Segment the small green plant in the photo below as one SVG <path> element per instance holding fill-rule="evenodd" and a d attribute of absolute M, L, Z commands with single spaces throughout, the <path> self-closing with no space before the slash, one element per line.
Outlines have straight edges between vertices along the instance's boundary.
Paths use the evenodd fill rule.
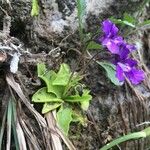
<path fill-rule="evenodd" d="M 82 85 L 80 82 L 82 78 L 79 74 L 71 72 L 69 67 L 66 63 L 61 64 L 59 71 L 57 73 L 52 70 L 48 71 L 46 68 L 45 64 L 41 63 L 37 66 L 38 73 L 38 77 L 39 77 L 46 83 L 46 87 L 44 87 L 40 89 L 33 95 L 32 100 L 33 102 L 38 103 L 44 103 L 42 111 L 43 115 L 44 114 L 56 109 L 57 111 L 57 116 L 56 120 L 60 128 L 67 136 L 69 129 L 70 123 L 73 121 L 78 121 L 83 124 L 85 119 L 82 114 L 82 110 L 87 110 L 89 106 L 89 102 L 92 98 L 92 97 L 89 93 L 90 91 L 84 88 L 81 91 Z"/>
<path fill-rule="evenodd" d="M 39 14 L 39 9 L 38 0 L 32 0 L 32 5 L 31 16 L 33 17 L 34 16 L 38 16 Z"/>
<path fill-rule="evenodd" d="M 78 16 L 79 30 L 79 33 L 81 42 L 83 42 L 84 38 L 83 27 L 83 21 L 84 23 L 83 19 L 86 12 L 86 1 L 84 0 L 77 0 L 77 4 Z"/>
<path fill-rule="evenodd" d="M 149 136 L 150 136 L 150 127 L 147 128 L 143 130 L 138 132 L 130 133 L 119 138 L 114 140 L 106 145 L 99 150 L 107 150 L 121 143 L 129 140 L 134 140 L 132 139 L 136 140 L 135 139 L 145 138 Z"/>
<path fill-rule="evenodd" d="M 110 20 L 114 22 L 116 24 L 118 24 L 122 26 L 123 27 L 127 26 L 131 27 L 133 31 L 136 31 L 138 29 L 142 28 L 142 27 L 150 25 L 150 20 L 146 20 L 140 23 L 139 21 L 129 14 L 128 13 L 124 13 L 123 18 L 121 19 L 117 19 L 113 17 L 110 18 Z"/>
<path fill-rule="evenodd" d="M 126 25 L 131 27 L 134 28 L 136 27 L 137 23 L 138 23 L 136 19 L 130 15 L 126 13 L 124 13 L 124 15 L 122 19 L 117 19 L 113 17 L 112 17 L 109 19 L 115 23 L 115 24 L 119 24 L 123 26 L 127 26 Z"/>

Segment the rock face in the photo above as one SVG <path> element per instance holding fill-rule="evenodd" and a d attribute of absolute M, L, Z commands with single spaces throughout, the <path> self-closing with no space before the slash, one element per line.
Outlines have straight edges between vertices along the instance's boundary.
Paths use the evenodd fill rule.
<path fill-rule="evenodd" d="M 93 123 L 89 123 L 87 128 L 75 126 L 72 129 L 72 134 L 78 129 L 80 137 L 74 139 L 73 135 L 70 137 L 78 149 L 87 150 L 98 150 L 101 146 L 115 138 L 132 131 L 140 130 L 147 126 L 135 126 L 150 119 L 149 110 L 149 99 L 150 97 L 148 85 L 144 84 L 137 87 L 136 91 L 126 85 L 122 87 L 115 87 L 108 81 L 103 73 L 95 63 L 91 63 L 87 70 L 87 76 L 85 79 L 85 84 L 88 85 L 92 92 L 94 98 L 91 104 L 88 114 L 88 118 Z M 33 53 L 38 53 L 42 51 L 48 53 L 56 48 L 66 53 L 70 47 L 72 48 L 78 48 L 79 41 L 78 32 L 78 25 L 76 0 L 39 0 L 40 12 L 39 17 L 31 17 L 30 13 L 31 11 L 31 0 L 10 0 L 10 5 L 4 0 L 0 2 L 0 6 L 11 16 L 12 22 L 10 33 L 13 36 L 21 40 L 26 48 L 29 48 L 29 51 Z M 135 13 L 140 7 L 144 0 L 129 0 L 131 1 L 123 0 L 86 0 L 86 13 L 84 17 L 85 26 L 85 32 L 95 32 L 99 27 L 100 22 L 104 19 L 113 16 L 117 18 L 122 16 L 124 12 Z M 150 142 L 147 140 L 140 140 L 126 143 L 120 146 L 124 150 L 145 150 Z M 71 57 L 68 53 L 65 58 L 73 64 L 73 60 L 78 61 L 78 57 L 71 54 Z M 0 30 L 2 26 L 4 11 L 0 11 Z M 139 99 L 138 95 L 142 95 L 143 99 Z M 140 37 L 144 36 L 142 31 Z M 149 36 L 146 31 L 146 36 Z M 64 38 L 63 44 L 61 43 Z M 138 36 L 134 37 L 138 39 Z M 65 37 L 69 36 L 69 38 Z"/>
<path fill-rule="evenodd" d="M 71 1 L 63 0 L 39 0 L 40 9 L 40 13 L 38 17 L 34 18 L 33 19 L 30 15 L 31 7 L 31 1 L 29 0 L 24 1 L 20 0 L 16 0 L 12 1 L 10 0 L 10 4 L 11 8 L 6 4 L 5 0 L 2 5 L 2 2 L 0 2 L 3 7 L 5 10 L 6 6 L 8 11 L 12 16 L 12 34 L 21 38 L 25 41 L 28 40 L 28 42 L 32 45 L 31 39 L 33 42 L 33 40 L 38 38 L 38 41 L 40 41 L 39 37 L 47 41 L 56 40 L 60 39 L 60 37 L 63 38 L 69 34 L 76 31 L 78 27 L 77 13 L 76 0 L 69 0 Z M 104 0 L 106 1 L 100 0 L 85 0 L 86 4 L 86 13 L 84 18 L 85 20 L 85 25 L 86 31 L 93 32 L 102 19 L 107 18 L 112 16 L 112 15 L 116 17 L 121 17 L 122 16 L 124 12 L 135 12 L 139 7 L 142 2 L 143 1 L 137 0 L 128 1 L 124 0 Z M 4 13 L 0 11 L 0 16 L 2 17 Z"/>

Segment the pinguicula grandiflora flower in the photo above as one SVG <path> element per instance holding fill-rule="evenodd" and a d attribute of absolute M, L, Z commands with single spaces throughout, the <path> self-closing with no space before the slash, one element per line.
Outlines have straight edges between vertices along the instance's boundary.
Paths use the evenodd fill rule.
<path fill-rule="evenodd" d="M 119 29 L 109 20 L 106 20 L 102 22 L 102 30 L 104 34 L 103 35 L 99 40 L 102 44 L 103 46 L 107 47 L 109 51 L 113 54 L 118 54 L 119 50 L 119 45 L 123 43 L 123 39 L 120 35 L 119 37 L 118 34 Z"/>
<path fill-rule="evenodd" d="M 120 82 L 124 82 L 126 76 L 129 79 L 132 84 L 136 85 L 140 83 L 140 82 L 144 80 L 144 72 L 142 70 L 138 69 L 137 68 L 137 61 L 128 58 L 128 59 L 118 61 L 116 67 L 116 76 Z"/>
<path fill-rule="evenodd" d="M 109 50 L 115 58 L 114 64 L 116 65 L 116 76 L 120 82 L 124 82 L 125 78 L 125 77 L 129 79 L 132 84 L 136 85 L 140 83 L 140 82 L 144 80 L 144 74 L 143 70 L 138 69 L 137 66 L 137 61 L 133 59 L 131 59 L 129 54 L 133 51 L 136 50 L 135 46 L 133 45 L 128 44 L 123 38 L 123 37 L 118 34 L 119 30 L 114 23 L 107 19 L 108 20 L 103 21 L 102 23 L 102 27 L 103 35 L 98 40 L 101 44 Z"/>

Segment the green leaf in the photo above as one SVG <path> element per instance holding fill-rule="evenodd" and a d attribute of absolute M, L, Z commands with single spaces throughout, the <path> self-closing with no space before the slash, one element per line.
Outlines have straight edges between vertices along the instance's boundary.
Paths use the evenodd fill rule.
<path fill-rule="evenodd" d="M 80 102 L 81 106 L 81 107 L 83 110 L 87 110 L 89 106 L 89 102 L 92 98 L 92 96 L 88 93 L 91 91 L 87 90 L 83 90 L 83 93 L 81 97 L 79 94 L 78 94 L 70 96 L 68 96 L 63 100 L 70 103 L 73 103 Z"/>
<path fill-rule="evenodd" d="M 77 0 L 77 6 L 78 12 L 78 16 L 82 21 L 82 19 L 84 16 L 86 12 L 86 1 L 84 0 Z"/>
<path fill-rule="evenodd" d="M 10 145 L 11 141 L 11 135 L 12 129 L 11 131 L 12 121 L 12 105 L 11 98 L 8 103 L 7 114 L 7 145 L 11 146 Z M 10 149 L 10 147 L 6 147 L 9 149 Z"/>
<path fill-rule="evenodd" d="M 136 23 L 136 19 L 130 15 L 126 13 L 124 13 L 124 17 L 123 20 L 129 22 L 127 23 L 135 24 Z"/>
<path fill-rule="evenodd" d="M 46 103 L 43 105 L 42 114 L 48 113 L 48 112 L 53 110 L 61 106 L 62 104 L 63 103 L 58 103 L 54 102 L 56 103 Z"/>
<path fill-rule="evenodd" d="M 70 96 L 67 96 L 64 101 L 71 102 L 72 103 L 76 102 L 89 101 L 93 98 L 92 97 L 89 93 L 91 91 L 87 90 L 84 89 L 83 92 L 82 96 L 81 96 L 78 94 Z"/>
<path fill-rule="evenodd" d="M 57 113 L 57 121 L 60 128 L 61 130 L 62 128 L 62 131 L 66 134 L 64 135 L 68 135 L 68 131 L 69 131 L 70 124 L 72 121 L 72 109 L 70 108 L 65 108 L 61 107 L 59 111 Z"/>
<path fill-rule="evenodd" d="M 146 137 L 150 136 L 150 127 L 148 127 L 142 131 L 146 133 Z"/>
<path fill-rule="evenodd" d="M 135 28 L 135 25 L 125 20 L 123 21 L 122 22 L 122 23 L 131 27 Z"/>
<path fill-rule="evenodd" d="M 64 87 L 62 86 L 58 86 L 52 85 L 52 82 L 56 79 L 57 75 L 54 71 L 50 71 L 46 72 L 46 69 L 47 71 L 45 64 L 43 63 L 41 63 L 37 65 L 37 67 L 38 77 L 39 77 L 46 83 L 47 87 L 47 92 L 55 94 L 57 97 L 57 98 L 61 98 L 64 90 Z"/>
<path fill-rule="evenodd" d="M 124 24 L 129 26 L 135 28 L 135 25 L 125 20 L 121 22 L 124 23 Z"/>
<path fill-rule="evenodd" d="M 33 17 L 34 16 L 38 16 L 39 14 L 39 9 L 38 0 L 32 0 L 32 5 L 31 16 Z"/>
<path fill-rule="evenodd" d="M 47 91 L 47 92 L 55 94 L 57 97 L 58 98 L 62 98 L 63 92 L 64 90 L 64 86 L 54 86 L 56 85 L 49 84 Z"/>
<path fill-rule="evenodd" d="M 133 23 L 129 22 L 126 20 L 116 19 L 112 17 L 109 19 L 114 23 L 116 24 L 127 25 L 131 27 L 135 28 L 135 25 Z"/>
<path fill-rule="evenodd" d="M 67 64 L 63 63 L 62 65 L 61 63 L 60 69 L 56 76 L 56 78 L 53 82 L 52 85 L 59 85 L 66 86 L 67 85 L 71 74 L 69 66 Z"/>
<path fill-rule="evenodd" d="M 123 24 L 121 19 L 117 19 L 113 17 L 109 18 L 113 23 L 118 24 Z"/>
<path fill-rule="evenodd" d="M 84 36 L 83 31 L 83 19 L 86 12 L 86 1 L 84 0 L 77 0 L 77 4 L 78 16 L 79 28 L 79 32 L 81 41 L 83 41 Z"/>
<path fill-rule="evenodd" d="M 47 84 L 47 91 L 53 93 L 58 97 L 56 98 L 61 98 L 64 91 L 65 87 L 61 85 L 53 85 L 53 83 L 57 77 L 57 74 L 53 71 L 51 71 L 45 74 L 44 78 L 45 76 L 45 80 Z M 45 75 L 47 74 L 49 74 L 49 75 Z M 48 76 L 52 75 L 51 76 L 51 77 Z"/>
<path fill-rule="evenodd" d="M 101 45 L 93 41 L 92 41 L 88 43 L 87 48 L 88 49 L 101 49 L 103 47 Z"/>
<path fill-rule="evenodd" d="M 52 83 L 50 83 L 52 79 L 52 77 L 53 79 L 56 73 L 53 71 L 49 71 L 44 74 L 39 76 L 45 83 L 46 83 L 47 87 Z"/>
<path fill-rule="evenodd" d="M 75 86 L 80 83 L 78 82 L 83 79 L 83 76 L 82 76 L 75 72 L 73 76 L 69 85 L 70 88 Z"/>
<path fill-rule="evenodd" d="M 44 81 L 45 81 L 45 82 L 47 86 L 48 89 L 48 87 L 51 83 L 51 81 L 55 79 L 56 75 L 57 74 L 53 71 L 49 71 L 47 72 L 43 75 L 39 77 Z"/>
<path fill-rule="evenodd" d="M 52 71 L 49 71 L 44 74 L 40 75 L 40 78 L 44 80 L 47 86 L 47 92 L 55 94 L 57 97 L 57 98 L 61 98 L 64 90 L 64 87 L 63 86 L 53 85 L 53 81 L 56 79 L 57 75 L 54 71 L 50 70 Z"/>
<path fill-rule="evenodd" d="M 72 89 L 78 84 L 79 84 L 79 81 L 84 77 L 78 74 L 79 73 L 74 72 L 73 76 L 72 76 L 70 81 L 69 79 L 67 86 L 66 86 L 64 91 L 63 96 L 64 97 L 68 96 L 68 92 Z"/>
<path fill-rule="evenodd" d="M 19 140 L 17 135 L 16 122 L 17 122 L 16 119 L 16 114 L 17 116 L 16 111 L 16 105 L 14 101 L 12 99 L 12 125 L 13 133 L 15 144 L 16 150 L 19 150 Z"/>
<path fill-rule="evenodd" d="M 86 111 L 88 110 L 89 105 L 89 101 L 84 101 L 80 102 L 81 104 L 81 108 Z"/>
<path fill-rule="evenodd" d="M 47 89 L 48 88 L 44 87 L 40 89 L 32 96 L 32 101 L 38 103 L 53 102 L 63 102 L 62 99 L 56 97 L 56 95 L 52 93 L 48 93 L 47 90 Z"/>
<path fill-rule="evenodd" d="M 46 67 L 44 63 L 38 63 L 37 65 L 37 69 L 38 77 L 42 77 L 46 72 Z"/>
<path fill-rule="evenodd" d="M 73 110 L 72 118 L 73 118 L 72 122 L 78 122 L 82 124 L 83 126 L 87 126 L 87 119 L 86 115 L 81 114 L 81 111 L 80 111 L 76 109 L 77 110 Z"/>
<path fill-rule="evenodd" d="M 122 85 L 121 81 L 120 83 L 116 76 L 116 69 L 115 65 L 112 64 L 107 62 L 101 62 L 97 61 L 98 64 L 103 68 L 104 68 L 107 74 L 107 76 L 111 81 L 113 83 L 118 86 Z"/>
<path fill-rule="evenodd" d="M 39 65 L 38 66 L 38 77 L 39 77 L 46 83 L 47 87 L 51 84 L 53 83 L 51 83 L 56 77 L 56 73 L 54 71 L 50 71 L 46 72 L 46 68 L 42 68 L 40 67 L 43 65 L 43 67 L 46 65 L 43 64 L 41 64 Z"/>
<path fill-rule="evenodd" d="M 144 138 L 150 136 L 150 127 L 147 128 L 139 132 L 130 133 L 121 137 L 116 139 L 104 146 L 105 147 L 100 148 L 100 150 L 107 150 L 113 147 L 114 146 L 126 141 L 134 139 Z"/>

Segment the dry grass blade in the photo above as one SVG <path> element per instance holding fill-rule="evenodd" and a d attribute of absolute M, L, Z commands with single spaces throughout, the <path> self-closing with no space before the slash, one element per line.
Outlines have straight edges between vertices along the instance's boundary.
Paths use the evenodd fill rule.
<path fill-rule="evenodd" d="M 24 132 L 26 135 L 27 140 L 28 139 L 27 141 L 28 145 L 31 145 L 29 146 L 33 148 L 31 149 L 37 150 L 41 150 L 41 149 L 37 141 L 37 139 L 35 139 L 33 135 L 30 131 L 26 124 L 22 118 L 20 118 L 20 122 L 22 127 L 23 127 Z"/>
<path fill-rule="evenodd" d="M 10 150 L 11 138 L 11 129 L 12 115 L 12 106 L 11 99 L 10 99 L 8 104 L 7 113 L 7 137 L 6 150 Z"/>
<path fill-rule="evenodd" d="M 72 143 L 69 139 L 69 138 L 64 135 L 62 131 L 61 132 L 57 125 L 56 123 L 55 128 L 55 130 L 60 137 L 61 137 L 63 141 L 67 146 L 69 150 L 76 150 L 76 149 Z M 55 119 L 56 120 L 56 111 L 52 111 L 53 116 Z M 57 121 L 55 121 L 55 122 L 56 122 Z"/>
<path fill-rule="evenodd" d="M 17 119 L 16 128 L 17 134 L 19 142 L 19 146 L 20 150 L 27 150 L 26 143 L 26 142 L 23 131 Z"/>
<path fill-rule="evenodd" d="M 63 140 L 64 142 L 67 146 L 69 150 L 76 150 L 76 149 L 72 143 L 68 138 L 69 137 L 67 137 L 60 131 L 61 130 L 56 127 L 55 129 L 60 136 Z"/>
<path fill-rule="evenodd" d="M 44 118 L 33 108 L 35 107 L 32 107 L 32 106 L 29 102 L 28 100 L 23 93 L 19 84 L 15 82 L 14 78 L 12 74 L 7 74 L 6 76 L 6 80 L 9 86 L 10 85 L 12 88 L 18 95 L 22 101 L 31 112 L 32 112 L 39 124 L 40 125 L 43 127 L 46 127 L 46 122 Z"/>
<path fill-rule="evenodd" d="M 6 75 L 6 80 L 8 84 L 17 94 L 20 98 L 20 99 L 25 105 L 34 116 L 35 117 L 37 121 L 41 131 L 41 135 L 43 138 L 43 144 L 44 144 L 46 148 L 50 150 L 51 148 L 50 144 L 49 135 L 47 135 L 47 131 L 48 131 L 47 125 L 45 120 L 34 108 L 29 102 L 29 101 L 25 96 L 23 93 L 21 88 L 19 84 L 15 82 L 13 75 L 11 73 Z"/>
<path fill-rule="evenodd" d="M 43 143 L 43 141 L 39 139 L 39 135 L 40 137 L 41 135 L 40 131 L 36 136 L 34 131 L 35 129 L 35 127 L 31 125 L 31 122 L 30 121 L 24 112 L 24 111 L 21 106 L 21 104 L 22 103 L 18 102 L 18 107 L 17 111 L 18 109 L 17 113 L 20 114 L 21 114 L 19 118 L 18 119 L 23 130 L 26 138 L 26 142 L 29 148 L 29 149 L 36 150 L 42 150 L 42 147 L 40 147 L 40 142 Z M 50 142 L 48 143 L 47 141 L 46 145 L 47 143 L 46 147 L 47 145 L 47 148 Z M 47 139 L 47 135 L 44 135 L 46 139 Z M 51 150 L 51 146 L 50 148 L 47 149 L 50 150 Z M 41 134 L 45 133 L 43 129 L 43 133 Z"/>
<path fill-rule="evenodd" d="M 53 149 L 54 150 L 63 150 L 62 147 L 61 141 L 58 135 L 56 135 L 57 131 L 56 133 L 51 132 L 52 143 Z M 52 113 L 53 112 L 48 112 L 50 113 L 45 114 L 45 117 L 47 121 L 48 127 L 53 130 L 56 131 L 55 129 L 56 125 L 56 121 Z"/>
<path fill-rule="evenodd" d="M 5 110 L 5 113 L 4 113 L 1 127 L 0 134 L 0 150 L 2 149 L 2 142 L 5 128 L 6 118 L 7 114 L 7 110 Z"/>

